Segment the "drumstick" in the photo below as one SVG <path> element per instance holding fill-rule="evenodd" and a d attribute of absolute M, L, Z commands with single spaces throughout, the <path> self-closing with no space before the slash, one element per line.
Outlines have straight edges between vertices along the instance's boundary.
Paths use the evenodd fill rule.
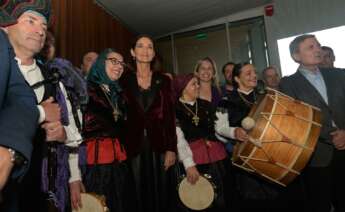
<path fill-rule="evenodd" d="M 248 117 L 248 116 L 244 118 L 241 123 L 242 127 L 247 131 L 248 131 L 252 130 L 255 126 L 255 124 L 256 124 L 254 119 L 250 117 Z M 249 135 L 248 136 L 248 140 L 254 145 L 260 148 L 262 147 L 262 145 L 260 141 L 261 140 L 255 139 Z"/>

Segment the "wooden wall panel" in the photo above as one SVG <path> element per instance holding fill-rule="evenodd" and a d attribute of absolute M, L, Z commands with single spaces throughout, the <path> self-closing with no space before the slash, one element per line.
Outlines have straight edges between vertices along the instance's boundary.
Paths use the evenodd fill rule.
<path fill-rule="evenodd" d="M 57 56 L 65 58 L 71 61 L 74 65 L 79 67 L 82 59 L 82 55 L 89 51 L 94 51 L 99 52 L 108 47 L 115 48 L 124 56 L 127 62 L 130 57 L 129 49 L 132 41 L 135 35 L 124 26 L 91 0 L 52 0 L 52 4 L 54 19 L 51 29 L 55 36 L 56 40 Z"/>

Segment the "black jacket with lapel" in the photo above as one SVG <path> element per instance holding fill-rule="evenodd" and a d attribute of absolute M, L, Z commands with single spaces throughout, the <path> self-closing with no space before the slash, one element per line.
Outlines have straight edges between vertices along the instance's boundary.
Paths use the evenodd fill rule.
<path fill-rule="evenodd" d="M 320 108 L 322 113 L 322 126 L 320 136 L 314 153 L 310 162 L 310 166 L 322 167 L 327 166 L 330 164 L 333 155 L 334 147 L 331 139 L 330 132 L 336 129 L 332 125 L 332 119 L 339 129 L 345 129 L 345 72 L 334 69 L 320 69 L 326 86 L 328 99 L 328 105 L 324 100 L 315 87 L 298 71 L 290 76 L 282 78 L 279 87 L 282 92 L 294 98 Z"/>

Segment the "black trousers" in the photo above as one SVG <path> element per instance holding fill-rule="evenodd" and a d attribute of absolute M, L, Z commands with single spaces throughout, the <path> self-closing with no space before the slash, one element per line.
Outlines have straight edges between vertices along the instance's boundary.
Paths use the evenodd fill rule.
<path fill-rule="evenodd" d="M 333 206 L 335 212 L 345 212 L 345 150 L 335 150 L 332 161 L 330 165 L 326 167 L 310 167 L 305 170 L 303 174 L 303 179 L 305 186 L 306 190 L 307 202 L 307 211 L 314 212 L 329 212 Z"/>
<path fill-rule="evenodd" d="M 238 172 L 235 173 L 235 183 L 237 195 L 234 207 L 232 211 L 239 212 L 250 212 L 254 211 L 261 212 L 303 212 L 305 211 L 305 203 L 306 201 L 304 188 L 302 180 L 299 176 L 285 188 L 279 185 L 276 185 L 266 180 L 257 177 L 241 170 L 234 170 Z"/>
<path fill-rule="evenodd" d="M 18 192 L 17 187 L 18 187 L 18 183 L 10 179 L 7 183 L 3 190 L 0 192 L 2 192 L 2 196 L 0 204 L 0 211 L 9 212 L 19 212 Z"/>

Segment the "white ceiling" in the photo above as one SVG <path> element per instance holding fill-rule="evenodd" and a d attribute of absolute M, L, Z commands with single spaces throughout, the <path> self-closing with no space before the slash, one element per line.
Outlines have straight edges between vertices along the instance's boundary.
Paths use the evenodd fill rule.
<path fill-rule="evenodd" d="M 131 30 L 136 33 L 141 33 L 149 34 L 155 37 L 173 32 L 181 29 L 199 24 L 249 9 L 264 5 L 272 2 L 272 0 L 94 0 L 109 13 L 125 25 Z"/>

